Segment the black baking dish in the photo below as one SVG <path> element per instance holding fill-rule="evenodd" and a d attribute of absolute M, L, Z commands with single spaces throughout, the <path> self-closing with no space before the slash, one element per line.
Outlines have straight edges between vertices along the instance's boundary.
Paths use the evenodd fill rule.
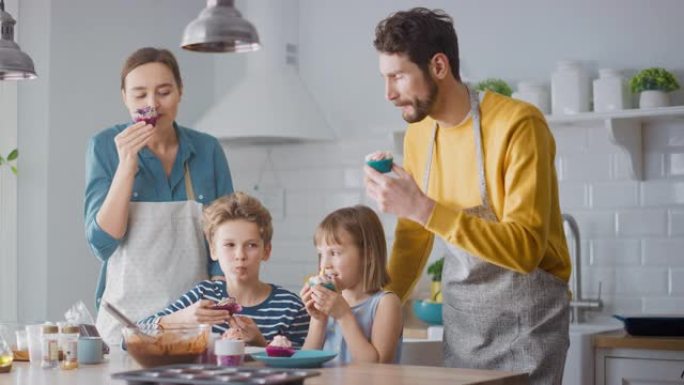
<path fill-rule="evenodd" d="M 665 315 L 647 315 L 631 316 L 613 315 L 613 317 L 623 322 L 627 333 L 634 336 L 647 336 L 670 337 L 684 337 L 684 315 L 675 316 Z"/>

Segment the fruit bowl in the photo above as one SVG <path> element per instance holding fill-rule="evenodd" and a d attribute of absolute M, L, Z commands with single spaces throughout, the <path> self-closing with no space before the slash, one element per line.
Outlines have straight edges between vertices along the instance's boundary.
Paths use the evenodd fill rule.
<path fill-rule="evenodd" d="M 442 325 L 443 322 L 442 317 L 442 303 L 435 302 L 430 300 L 416 300 L 413 304 L 413 311 L 417 318 L 426 323 L 434 325 Z"/>
<path fill-rule="evenodd" d="M 144 368 L 183 363 L 195 363 L 207 351 L 212 326 L 203 324 L 178 324 L 169 326 L 153 325 L 141 325 L 137 328 L 127 327 L 122 329 L 123 336 L 126 348 L 131 357 Z"/>

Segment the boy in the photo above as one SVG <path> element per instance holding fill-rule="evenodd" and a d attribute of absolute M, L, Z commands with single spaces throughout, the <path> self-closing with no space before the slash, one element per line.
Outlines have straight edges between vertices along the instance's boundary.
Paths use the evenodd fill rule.
<path fill-rule="evenodd" d="M 259 281 L 260 263 L 268 260 L 271 253 L 272 226 L 270 213 L 257 199 L 239 191 L 218 199 L 203 210 L 204 232 L 210 247 L 211 259 L 218 260 L 227 280 L 207 280 L 199 282 L 195 287 L 165 309 L 139 322 L 145 324 L 156 323 L 162 325 L 182 323 L 202 323 L 211 324 L 214 333 L 224 333 L 230 329 L 229 336 L 243 338 L 248 345 L 265 346 L 276 334 L 284 334 L 297 347 L 301 346 L 308 331 L 309 317 L 300 298 L 295 294 L 279 286 Z M 241 314 L 232 316 L 227 310 L 219 310 L 211 308 L 218 302 L 231 296 L 242 306 Z"/>

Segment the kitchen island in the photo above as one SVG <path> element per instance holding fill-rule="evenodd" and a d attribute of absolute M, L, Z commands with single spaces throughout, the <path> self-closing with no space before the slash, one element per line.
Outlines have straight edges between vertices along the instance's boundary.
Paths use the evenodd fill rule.
<path fill-rule="evenodd" d="M 304 385 L 337 385 L 356 384 L 395 385 L 428 383 L 432 385 L 446 384 L 459 385 L 475 384 L 482 385 L 528 385 L 527 374 L 497 371 L 394 365 L 372 364 L 359 364 L 346 366 L 314 369 L 310 370 L 320 371 L 321 375 L 307 379 Z M 41 369 L 39 365 L 31 365 L 26 362 L 15 362 L 11 372 L 0 374 L 0 385 L 12 384 L 23 385 L 92 385 L 101 384 L 124 385 L 125 381 L 111 379 L 111 373 L 141 369 L 124 351 L 116 350 L 106 358 L 106 362 L 98 365 L 81 365 L 78 369 L 69 371 L 57 369 Z"/>

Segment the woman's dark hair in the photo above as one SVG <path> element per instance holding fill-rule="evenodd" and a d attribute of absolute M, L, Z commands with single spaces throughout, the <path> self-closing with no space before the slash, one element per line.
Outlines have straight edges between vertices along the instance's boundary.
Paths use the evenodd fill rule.
<path fill-rule="evenodd" d="M 182 81 L 178 64 L 174 55 L 169 50 L 150 47 L 145 47 L 140 49 L 139 49 L 130 55 L 125 62 L 121 72 L 121 89 L 125 90 L 125 78 L 134 69 L 142 65 L 150 63 L 160 63 L 166 65 L 172 73 L 179 89 L 182 89 Z"/>
<path fill-rule="evenodd" d="M 376 27 L 374 45 L 378 52 L 393 54 L 406 54 L 411 61 L 417 65 L 427 76 L 429 72 L 429 62 L 436 53 L 442 53 L 447 56 L 452 74 L 456 80 L 460 81 L 458 45 L 457 36 L 453 26 L 453 19 L 442 10 L 431 10 L 422 7 L 418 7 L 405 11 L 396 12 L 380 22 Z"/>

